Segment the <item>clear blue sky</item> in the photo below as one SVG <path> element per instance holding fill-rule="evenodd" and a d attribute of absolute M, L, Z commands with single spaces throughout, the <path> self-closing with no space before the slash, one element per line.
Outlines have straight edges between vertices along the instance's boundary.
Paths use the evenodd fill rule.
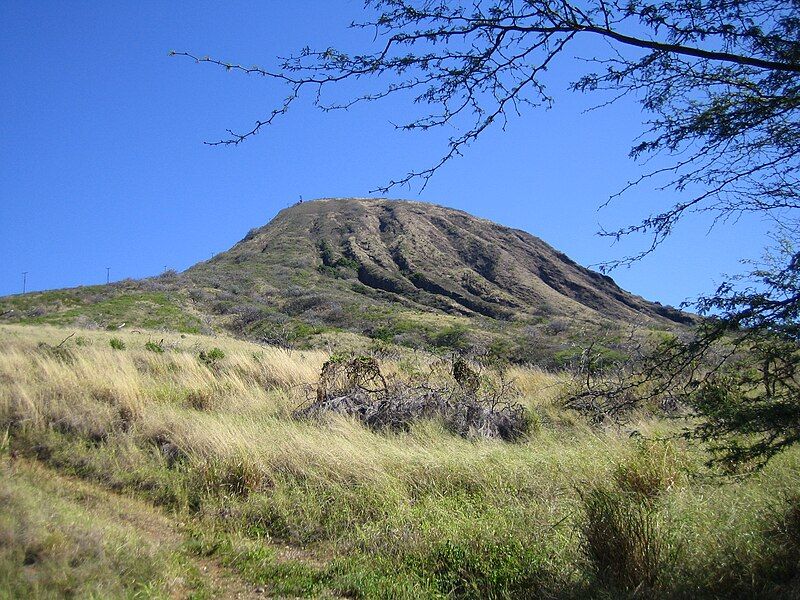
<path fill-rule="evenodd" d="M 108 266 L 113 280 L 157 274 L 166 267 L 181 270 L 233 245 L 251 228 L 263 224 L 299 197 L 366 196 L 371 189 L 414 168 L 427 167 L 444 148 L 443 135 L 396 133 L 389 122 L 401 120 L 408 107 L 395 101 L 327 115 L 302 102 L 273 128 L 236 148 L 210 148 L 201 142 L 222 137 L 226 128 L 244 130 L 286 95 L 281 86 L 167 56 L 172 48 L 265 67 L 306 45 L 353 47 L 364 34 L 346 30 L 350 20 L 362 18 L 362 0 L 234 2 L 27 2 L 4 0 L 0 10 L 0 295 L 20 292 L 23 271 L 28 271 L 29 291 L 104 282 Z M 625 249 L 595 235 L 600 225 L 610 228 L 633 221 L 670 200 L 642 187 L 599 213 L 597 207 L 639 171 L 626 155 L 643 117 L 636 104 L 627 101 L 600 111 L 583 113 L 596 99 L 568 92 L 567 85 L 586 67 L 568 59 L 553 67 L 550 90 L 558 100 L 553 110 L 528 110 L 504 131 L 491 131 L 462 158 L 441 170 L 421 195 L 416 188 L 395 191 L 391 196 L 429 201 L 458 208 L 533 233 L 586 266 L 624 255 Z M 611 273 L 624 289 L 671 305 L 712 289 L 722 273 L 739 271 L 738 258 L 758 256 L 764 243 L 764 225 L 752 219 L 708 230 L 709 221 L 697 219 L 685 223 L 659 251 L 631 268 Z"/>

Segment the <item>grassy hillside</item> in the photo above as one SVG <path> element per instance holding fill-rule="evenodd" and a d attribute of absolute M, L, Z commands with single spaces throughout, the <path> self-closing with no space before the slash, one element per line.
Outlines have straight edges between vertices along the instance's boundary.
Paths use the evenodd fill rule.
<path fill-rule="evenodd" d="M 198 282 L 226 281 L 216 287 L 247 293 L 246 287 L 260 284 L 259 293 L 268 296 L 282 292 L 276 285 L 337 289 L 341 297 L 359 298 L 357 293 L 420 311 L 431 311 L 502 320 L 526 317 L 567 317 L 588 321 L 608 320 L 617 321 L 689 322 L 687 316 L 623 291 L 609 277 L 582 267 L 535 236 L 456 210 L 426 203 L 380 199 L 342 199 L 321 199 L 282 210 L 268 225 L 253 230 L 231 249 L 186 271 L 189 278 Z"/>
<path fill-rule="evenodd" d="M 210 330 L 205 319 L 190 307 L 191 303 L 187 291 L 171 284 L 174 278 L 168 275 L 152 280 L 126 281 L 111 285 L 90 286 L 17 295 L 0 298 L 0 318 L 8 322 L 30 324 L 73 325 L 84 327 L 114 330 L 125 327 L 191 333 Z"/>
<path fill-rule="evenodd" d="M 0 597 L 29 593 L 39 597 L 95 593 L 103 597 L 203 595 L 215 585 L 204 577 L 203 565 L 212 565 L 248 594 L 262 589 L 276 596 L 393 598 L 486 597 L 796 597 L 800 557 L 800 451 L 790 450 L 753 477 L 738 481 L 703 471 L 703 451 L 672 436 L 682 425 L 643 413 L 626 428 L 597 428 L 559 407 L 571 384 L 570 377 L 517 366 L 509 371 L 535 426 L 517 443 L 460 438 L 435 420 L 417 422 L 406 433 L 373 432 L 351 419 L 333 416 L 320 422 L 298 421 L 290 415 L 316 381 L 327 354 L 319 351 L 288 351 L 221 337 L 82 330 L 58 346 L 72 331 L 48 326 L 0 326 L 0 425 L 3 502 L 0 506 Z M 411 354 L 384 361 L 384 372 L 409 380 L 429 370 L 433 357 Z M 116 521 L 115 512 L 150 510 L 170 524 L 165 539 L 151 541 L 139 518 Z M 96 522 L 87 522 L 87 495 L 107 509 Z M 47 482 L 58 477 L 88 488 L 73 494 Z M 45 533 L 43 506 L 53 498 L 53 527 Z M 137 506 L 113 508 L 128 497 Z M 109 528 L 99 541 L 95 529 Z M 95 562 L 80 557 L 103 555 Z"/>
<path fill-rule="evenodd" d="M 611 278 L 580 266 L 533 235 L 471 216 L 461 211 L 418 202 L 358 199 L 327 199 L 300 204 L 281 211 L 269 224 L 253 230 L 230 249 L 179 274 L 169 272 L 153 278 L 0 298 L 0 322 L 65 325 L 106 329 L 152 329 L 186 333 L 227 332 L 243 338 L 296 348 L 367 347 L 371 342 L 417 349 L 452 351 L 469 347 L 492 352 L 519 363 L 532 363 L 557 368 L 577 345 L 603 337 L 614 351 L 623 351 L 620 341 L 632 325 L 642 331 L 678 330 L 692 322 L 692 316 L 633 295 L 619 288 Z"/>

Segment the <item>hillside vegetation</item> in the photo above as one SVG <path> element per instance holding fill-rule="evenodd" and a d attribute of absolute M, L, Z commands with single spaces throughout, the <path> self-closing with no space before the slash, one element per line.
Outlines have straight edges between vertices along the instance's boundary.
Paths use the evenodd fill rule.
<path fill-rule="evenodd" d="M 227 338 L 185 334 L 114 332 L 0 325 L 0 430 L 3 476 L 0 480 L 0 594 L 9 597 L 223 597 L 225 588 L 245 597 L 260 591 L 277 596 L 391 598 L 648 597 L 796 597 L 800 556 L 800 451 L 790 449 L 753 477 L 735 480 L 703 469 L 704 451 L 679 440 L 680 422 L 641 412 L 626 427 L 595 427 L 560 406 L 573 385 L 569 375 L 513 366 L 507 372 L 532 423 L 527 435 L 515 442 L 460 437 L 435 419 L 414 421 L 405 432 L 372 431 L 351 418 L 333 415 L 313 421 L 295 419 L 292 412 L 312 396 L 327 352 L 285 350 Z M 380 364 L 387 377 L 412 381 L 429 372 L 439 358 L 407 351 L 384 356 Z M 153 539 L 148 520 L 165 533 Z"/>
<path fill-rule="evenodd" d="M 169 272 L 153 278 L 0 298 L 0 322 L 66 325 L 84 327 L 162 329 L 186 333 L 228 332 L 247 339 L 296 348 L 362 348 L 373 342 L 444 351 L 479 347 L 518 363 L 533 363 L 558 368 L 575 345 L 603 336 L 616 351 L 615 341 L 631 326 L 654 331 L 673 331 L 693 322 L 693 316 L 640 298 L 619 288 L 611 278 L 581 266 L 533 235 L 471 216 L 465 212 L 424 203 L 375 199 L 325 199 L 299 204 L 283 210 L 269 224 L 252 230 L 229 250 L 179 273 Z"/>

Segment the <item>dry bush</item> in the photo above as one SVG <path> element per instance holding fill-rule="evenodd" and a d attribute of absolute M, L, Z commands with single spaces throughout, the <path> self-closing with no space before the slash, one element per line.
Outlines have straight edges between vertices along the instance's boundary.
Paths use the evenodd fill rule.
<path fill-rule="evenodd" d="M 331 413 L 347 415 L 356 419 L 373 430 L 408 431 L 414 422 L 424 419 L 440 419 L 449 430 L 463 437 L 499 438 L 509 441 L 518 440 L 528 432 L 532 421 L 526 409 L 514 400 L 514 390 L 503 382 L 497 386 L 487 385 L 488 391 L 483 389 L 480 374 L 471 368 L 464 359 L 459 358 L 453 361 L 450 368 L 453 380 L 449 385 L 426 380 L 409 383 L 396 378 L 388 379 L 382 374 L 376 359 L 365 356 L 334 356 L 323 367 L 313 400 L 296 411 L 293 416 L 300 419 L 319 418 Z"/>

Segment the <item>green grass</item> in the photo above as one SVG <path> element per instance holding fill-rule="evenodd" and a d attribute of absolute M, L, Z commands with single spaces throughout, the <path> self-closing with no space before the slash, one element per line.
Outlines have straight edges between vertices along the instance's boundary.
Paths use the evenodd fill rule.
<path fill-rule="evenodd" d="M 269 586 L 271 593 L 282 596 L 318 596 L 331 589 L 334 579 L 326 568 L 314 568 L 302 561 L 280 558 L 275 548 L 238 534 L 222 531 L 218 527 L 194 527 L 187 543 L 188 550 L 197 556 L 218 558 L 222 564 L 235 570 L 252 584 Z"/>
<path fill-rule="evenodd" d="M 76 322 L 93 323 L 112 330 L 124 324 L 129 328 L 162 329 L 187 333 L 197 333 L 202 329 L 199 319 L 187 313 L 184 300 L 178 292 L 151 292 L 120 289 L 113 286 L 87 286 L 66 290 L 32 293 L 21 296 L 6 297 L 0 300 L 0 312 L 15 311 L 6 317 L 9 321 L 26 324 L 70 325 Z"/>
<path fill-rule="evenodd" d="M 180 551 L 163 540 L 156 539 L 113 514 L 87 508 L 86 490 L 80 486 L 57 488 L 40 469 L 32 468 L 20 463 L 12 464 L 5 459 L 0 474 L 0 598 L 168 598 L 180 588 L 198 598 L 203 597 L 206 588 L 182 556 Z M 128 508 L 123 504 L 118 510 L 125 512 Z"/>

